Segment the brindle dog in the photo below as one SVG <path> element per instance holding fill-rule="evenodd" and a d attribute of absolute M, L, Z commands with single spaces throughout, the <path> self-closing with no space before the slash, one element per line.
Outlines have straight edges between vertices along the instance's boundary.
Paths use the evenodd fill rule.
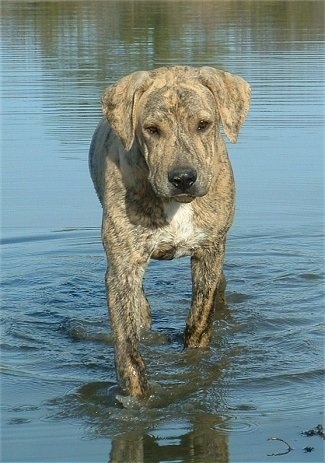
<path fill-rule="evenodd" d="M 222 271 L 224 259 L 226 235 L 232 223 L 234 211 L 235 188 L 232 170 L 220 129 L 221 124 L 225 134 L 232 143 L 236 143 L 239 130 L 248 112 L 250 101 L 250 87 L 242 78 L 211 67 L 199 67 L 175 66 L 135 72 L 123 78 L 106 90 L 102 98 L 102 106 L 105 117 L 96 129 L 90 148 L 90 169 L 93 182 L 103 208 L 102 237 L 109 264 L 106 279 L 108 303 L 115 340 L 115 359 L 118 378 L 121 386 L 126 393 L 137 398 L 144 398 L 148 392 L 145 365 L 139 350 L 140 330 L 149 328 L 151 323 L 150 307 L 143 290 L 142 282 L 149 259 L 171 259 L 182 256 L 191 256 L 192 274 L 192 305 L 187 320 L 184 338 L 185 347 L 208 347 L 211 337 L 211 327 L 215 303 L 224 288 Z"/>

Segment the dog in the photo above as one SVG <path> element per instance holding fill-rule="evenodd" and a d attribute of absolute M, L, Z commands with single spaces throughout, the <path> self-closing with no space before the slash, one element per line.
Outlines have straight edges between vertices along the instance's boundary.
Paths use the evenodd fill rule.
<path fill-rule="evenodd" d="M 221 127 L 230 142 L 235 143 L 248 112 L 250 103 L 250 85 L 241 77 L 210 67 L 171 66 L 147 71 L 138 71 L 126 76 L 106 89 L 101 99 L 104 116 L 92 138 L 89 154 L 90 174 L 103 209 L 102 238 L 108 261 L 106 276 L 107 298 L 115 344 L 115 362 L 118 381 L 124 392 L 137 399 L 144 399 L 148 394 L 148 382 L 143 359 L 140 353 L 139 344 L 141 332 L 150 328 L 151 320 L 150 307 L 142 286 L 143 277 L 150 259 L 170 259 L 191 255 L 192 283 L 192 302 L 184 334 L 184 346 L 190 348 L 208 348 L 211 339 L 213 312 L 225 288 L 223 273 L 226 235 L 233 221 L 235 198 L 234 179 L 224 140 L 220 131 Z"/>

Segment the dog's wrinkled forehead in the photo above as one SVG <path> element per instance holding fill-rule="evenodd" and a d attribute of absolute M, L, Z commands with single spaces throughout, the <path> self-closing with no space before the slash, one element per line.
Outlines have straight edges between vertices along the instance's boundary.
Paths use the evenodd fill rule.
<path fill-rule="evenodd" d="M 197 81 L 196 85 L 188 85 L 184 84 L 180 85 L 167 85 L 157 88 L 154 87 L 145 92 L 140 101 L 141 113 L 141 120 L 151 116 L 157 118 L 162 118 L 173 115 L 180 117 L 184 115 L 188 118 L 199 116 L 201 112 L 210 113 L 215 112 L 216 107 L 212 93 Z"/>

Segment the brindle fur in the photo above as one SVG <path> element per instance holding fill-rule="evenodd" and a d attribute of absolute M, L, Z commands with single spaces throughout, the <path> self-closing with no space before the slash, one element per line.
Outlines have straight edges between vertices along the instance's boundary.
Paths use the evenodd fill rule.
<path fill-rule="evenodd" d="M 248 112 L 250 100 L 250 87 L 243 78 L 209 67 L 196 68 L 177 66 L 137 72 L 125 77 L 107 89 L 102 98 L 104 118 L 96 129 L 90 148 L 90 172 L 103 209 L 102 238 L 109 264 L 106 276 L 106 286 L 112 326 L 115 338 L 115 358 L 117 374 L 121 386 L 126 393 L 138 398 L 144 398 L 148 391 L 144 362 L 139 351 L 140 330 L 150 328 L 151 321 L 150 308 L 142 287 L 144 274 L 150 258 L 169 259 L 186 255 L 191 256 L 192 274 L 192 306 L 187 319 L 184 341 L 186 348 L 206 347 L 210 344 L 212 319 L 216 301 L 223 298 L 224 282 L 222 270 L 224 259 L 226 234 L 233 220 L 235 191 L 232 171 L 225 144 L 219 130 L 221 125 L 230 141 L 235 143 L 241 126 Z M 196 171 L 197 179 L 182 192 L 169 181 L 169 175 L 176 170 Z"/>

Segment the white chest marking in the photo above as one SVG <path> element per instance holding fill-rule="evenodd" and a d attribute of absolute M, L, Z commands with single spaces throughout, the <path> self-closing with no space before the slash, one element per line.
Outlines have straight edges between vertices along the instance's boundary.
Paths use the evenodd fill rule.
<path fill-rule="evenodd" d="M 191 204 L 183 204 L 175 202 L 172 202 L 165 207 L 165 211 L 167 222 L 169 223 L 169 227 L 168 231 L 180 240 L 187 239 L 194 233 L 193 222 L 193 209 Z"/>
<path fill-rule="evenodd" d="M 189 203 L 185 204 L 174 202 L 172 202 L 165 207 L 166 219 L 168 223 L 160 232 L 158 237 L 157 248 L 161 245 L 169 245 L 176 248 L 176 252 L 175 257 L 178 257 L 191 254 L 191 251 L 198 246 L 205 236 L 204 232 L 199 228 L 195 226 L 193 219 L 193 206 Z"/>

